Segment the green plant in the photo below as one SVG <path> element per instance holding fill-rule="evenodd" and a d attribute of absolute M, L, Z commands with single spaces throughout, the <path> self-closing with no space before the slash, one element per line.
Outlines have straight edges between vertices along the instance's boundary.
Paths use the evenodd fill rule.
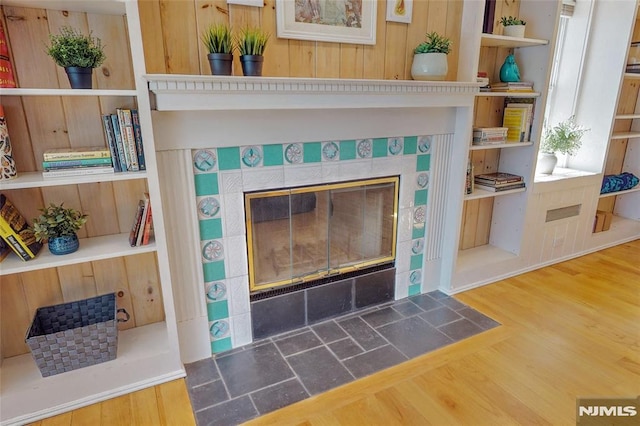
<path fill-rule="evenodd" d="M 420 43 L 414 50 L 414 54 L 427 53 L 443 53 L 447 54 L 450 52 L 451 42 L 449 38 L 442 36 L 435 32 L 431 32 L 426 34 L 425 41 Z"/>
<path fill-rule="evenodd" d="M 201 38 L 209 53 L 216 53 L 231 54 L 234 49 L 231 29 L 226 24 L 212 24 L 202 34 Z"/>
<path fill-rule="evenodd" d="M 590 130 L 581 126 L 576 123 L 575 116 L 572 116 L 566 120 L 560 122 L 552 127 L 545 126 L 545 129 L 541 146 L 541 152 L 558 153 L 573 155 L 580 148 L 582 135 Z"/>
<path fill-rule="evenodd" d="M 237 40 L 237 44 L 240 55 L 263 55 L 267 42 L 270 38 L 270 34 L 266 33 L 259 28 L 244 28 L 241 32 Z"/>
<path fill-rule="evenodd" d="M 62 67 L 78 67 L 95 68 L 101 65 L 105 61 L 104 47 L 100 39 L 88 35 L 82 34 L 79 30 L 66 26 L 61 28 L 59 35 L 49 34 L 50 43 L 47 47 L 47 54 L 52 57 L 56 64 Z"/>
<path fill-rule="evenodd" d="M 64 208 L 64 203 L 57 205 L 51 203 L 49 207 L 39 209 L 43 213 L 33 220 L 34 224 L 34 234 L 37 241 L 40 242 L 60 236 L 72 236 L 87 222 L 87 215 L 71 208 Z"/>
<path fill-rule="evenodd" d="M 500 18 L 500 23 L 504 26 L 522 25 L 526 25 L 526 21 L 511 16 L 505 17 L 507 16 L 504 16 Z"/>

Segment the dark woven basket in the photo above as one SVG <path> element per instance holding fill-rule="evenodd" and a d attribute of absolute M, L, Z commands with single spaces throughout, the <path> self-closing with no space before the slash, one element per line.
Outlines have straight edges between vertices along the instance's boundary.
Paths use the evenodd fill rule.
<path fill-rule="evenodd" d="M 34 319 L 27 333 L 26 342 L 43 377 L 49 376 L 115 359 L 117 351 L 117 312 L 123 311 L 128 319 L 128 314 L 123 310 L 116 310 L 115 292 L 91 298 L 37 309 Z"/>

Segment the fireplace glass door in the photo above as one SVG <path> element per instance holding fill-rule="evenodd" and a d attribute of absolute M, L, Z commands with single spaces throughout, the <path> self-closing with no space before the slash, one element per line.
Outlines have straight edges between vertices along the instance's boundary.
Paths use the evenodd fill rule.
<path fill-rule="evenodd" d="M 245 194 L 250 288 L 252 292 L 275 287 L 296 284 L 395 260 L 395 249 L 398 197 L 398 176 L 366 180 L 295 188 L 283 190 L 254 192 Z"/>

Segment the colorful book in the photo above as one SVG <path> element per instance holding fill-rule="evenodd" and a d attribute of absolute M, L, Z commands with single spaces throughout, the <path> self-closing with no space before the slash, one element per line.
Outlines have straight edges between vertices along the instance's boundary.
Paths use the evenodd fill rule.
<path fill-rule="evenodd" d="M 504 172 L 494 172 L 492 173 L 487 173 L 479 174 L 474 177 L 476 182 L 480 181 L 484 181 L 489 182 L 494 184 L 499 183 L 504 183 L 521 182 L 524 178 L 521 176 Z"/>
<path fill-rule="evenodd" d="M 143 216 L 144 208 L 144 200 L 140 200 L 136 209 L 129 237 L 129 243 L 131 247 L 135 247 L 137 242 L 137 238 Z"/>
<path fill-rule="evenodd" d="M 138 231 L 136 238 L 136 246 L 142 245 L 143 238 L 144 234 L 144 230 L 149 219 L 150 209 L 150 200 L 147 192 L 146 194 L 145 192 L 143 200 L 144 204 L 144 208 L 142 214 L 142 219 Z"/>
<path fill-rule="evenodd" d="M 527 109 L 525 108 L 506 107 L 504 110 L 503 119 L 503 126 L 508 128 L 506 139 L 507 142 L 524 142 L 524 128 L 525 130 L 527 119 Z"/>
<path fill-rule="evenodd" d="M 114 167 L 110 166 L 95 166 L 93 167 L 80 167 L 76 168 L 62 169 L 43 171 L 43 178 L 67 177 L 88 175 L 92 175 L 113 174 L 115 171 Z"/>
<path fill-rule="evenodd" d="M 44 160 L 42 164 L 45 171 L 50 170 L 60 169 L 77 168 L 99 166 L 112 166 L 112 158 L 111 157 L 107 158 L 80 159 L 72 160 L 45 161 Z"/>
<path fill-rule="evenodd" d="M 132 109 L 131 114 L 135 141 L 136 151 L 138 158 L 138 162 L 139 170 L 146 170 L 146 164 L 144 154 L 144 150 L 142 138 L 141 128 L 140 124 L 138 111 L 136 109 Z"/>
<path fill-rule="evenodd" d="M 34 233 L 32 229 L 28 224 L 26 220 L 4 194 L 0 194 L 0 236 L 20 258 L 26 261 L 32 259 L 37 255 L 43 245 L 36 241 Z"/>
<path fill-rule="evenodd" d="M 145 224 L 143 237 L 141 245 L 145 245 L 149 244 L 150 238 L 153 233 L 153 216 L 151 208 L 151 205 L 149 205 L 149 210 Z"/>
<path fill-rule="evenodd" d="M 43 154 L 43 160 L 46 161 L 72 160 L 79 159 L 102 158 L 111 158 L 111 153 L 108 148 L 101 146 L 96 147 L 74 148 L 59 148 L 46 150 Z"/>
<path fill-rule="evenodd" d="M 524 133 L 523 137 L 523 141 L 529 141 L 531 136 L 531 132 L 533 119 L 533 110 L 534 104 L 526 101 L 522 102 L 518 101 L 519 102 L 508 102 L 505 107 L 514 108 L 525 108 L 527 113 L 526 114 L 526 118 L 523 131 Z"/>
<path fill-rule="evenodd" d="M 480 184 L 476 182 L 475 184 L 475 188 L 484 190 L 492 192 L 498 192 L 511 190 L 516 189 L 523 188 L 525 187 L 525 183 L 523 182 L 512 184 L 501 186 L 492 186 Z"/>
<path fill-rule="evenodd" d="M 16 88 L 16 82 L 13 74 L 13 70 L 9 55 L 9 51 L 5 32 L 3 24 L 0 19 L 0 88 Z"/>
<path fill-rule="evenodd" d="M 131 115 L 131 110 L 119 108 L 115 110 L 118 118 L 123 145 L 126 152 L 128 163 L 127 171 L 139 171 L 139 166 L 135 144 L 135 139 Z"/>
<path fill-rule="evenodd" d="M 112 163 L 116 172 L 121 172 L 120 164 L 118 156 L 118 150 L 114 133 L 113 129 L 113 125 L 110 118 L 110 115 L 106 114 L 102 116 L 102 122 L 106 140 L 110 151 L 112 159 Z"/>
<path fill-rule="evenodd" d="M 110 114 L 116 145 L 118 153 L 118 158 L 120 166 L 120 171 L 124 172 L 128 170 L 128 162 L 127 153 L 124 148 L 124 144 L 122 140 L 122 134 L 121 132 L 118 118 L 116 114 Z"/>
<path fill-rule="evenodd" d="M 11 248 L 3 238 L 0 238 L 0 263 L 12 250 Z"/>

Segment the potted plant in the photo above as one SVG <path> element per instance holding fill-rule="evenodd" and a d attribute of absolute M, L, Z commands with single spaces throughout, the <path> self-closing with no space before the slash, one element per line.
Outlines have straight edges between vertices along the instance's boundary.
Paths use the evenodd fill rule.
<path fill-rule="evenodd" d="M 503 34 L 506 36 L 522 38 L 525 36 L 525 31 L 526 21 L 520 19 L 512 16 L 501 16 L 500 22 L 504 28 Z"/>
<path fill-rule="evenodd" d="M 243 73 L 246 76 L 262 76 L 263 55 L 270 36 L 259 28 L 244 28 L 241 32 L 237 42 Z"/>
<path fill-rule="evenodd" d="M 588 130 L 577 124 L 574 115 L 566 120 L 560 122 L 552 127 L 545 126 L 544 132 L 540 148 L 540 154 L 536 171 L 540 174 L 552 174 L 558 160 L 556 154 L 574 155 L 581 145 L 581 138 Z"/>
<path fill-rule="evenodd" d="M 104 52 L 104 48 L 100 39 L 87 35 L 83 34 L 78 30 L 67 26 L 63 26 L 59 35 L 49 34 L 50 43 L 47 47 L 47 54 L 52 57 L 56 64 L 64 68 L 68 76 L 71 87 L 75 89 L 92 89 L 92 70 L 102 64 L 106 58 Z"/>
<path fill-rule="evenodd" d="M 79 247 L 79 243 L 76 232 L 87 222 L 87 215 L 71 208 L 65 208 L 63 204 L 57 205 L 51 203 L 49 207 L 39 209 L 43 213 L 33 220 L 33 226 L 35 238 L 39 242 L 47 241 L 49 249 L 52 254 L 59 255 L 68 254 L 76 251 Z"/>
<path fill-rule="evenodd" d="M 447 56 L 450 52 L 451 42 L 449 38 L 442 36 L 435 32 L 427 33 L 425 41 L 421 42 L 414 50 L 414 55 L 411 70 L 411 75 L 414 80 L 444 80 L 447 74 L 448 69 Z"/>
<path fill-rule="evenodd" d="M 208 58 L 212 75 L 232 75 L 233 51 L 234 49 L 231 28 L 225 24 L 212 24 L 204 31 L 201 37 L 202 41 L 206 47 L 208 52 Z"/>

